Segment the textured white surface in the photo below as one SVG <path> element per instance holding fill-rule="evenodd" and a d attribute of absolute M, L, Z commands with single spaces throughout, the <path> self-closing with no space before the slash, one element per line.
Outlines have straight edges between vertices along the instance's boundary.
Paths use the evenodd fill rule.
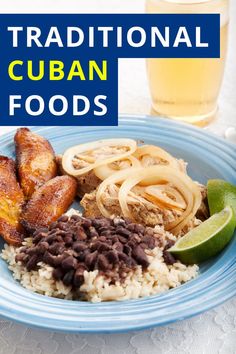
<path fill-rule="evenodd" d="M 131 353 L 142 354 L 178 354 L 182 353 L 197 354 L 217 353 L 236 354 L 236 299 L 234 298 L 218 308 L 196 317 L 164 327 L 142 332 L 132 332 L 127 334 L 109 335 L 66 335 L 32 329 L 0 318 L 0 353 L 5 354 L 78 354 L 93 354 L 100 353 L 104 354 L 117 353 L 127 354 Z M 5 13 L 36 12 L 40 13 L 47 12 L 95 13 L 100 12 L 128 13 L 143 12 L 145 0 L 23 0 L 0 0 L 0 12 Z M 128 60 L 122 59 L 119 66 L 119 109 L 121 113 L 146 114 L 150 113 L 150 102 L 145 73 L 145 60 Z M 218 121 L 208 127 L 209 130 L 223 136 L 226 127 L 236 125 L 236 0 L 231 0 L 231 22 L 229 52 L 224 83 L 220 99 L 220 109 Z M 7 132 L 13 127 L 0 128 L 0 134 Z"/>

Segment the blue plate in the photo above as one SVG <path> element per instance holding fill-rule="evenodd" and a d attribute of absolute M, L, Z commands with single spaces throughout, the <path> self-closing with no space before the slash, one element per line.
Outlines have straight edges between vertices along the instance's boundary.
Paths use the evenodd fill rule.
<path fill-rule="evenodd" d="M 120 332 L 143 329 L 166 324 L 198 314 L 220 304 L 236 294 L 236 237 L 219 256 L 200 266 L 200 274 L 196 279 L 163 294 L 130 301 L 93 304 L 79 301 L 75 302 L 51 298 L 39 295 L 26 290 L 14 280 L 4 261 L 0 260 L 0 315 L 10 319 L 30 325 L 53 330 L 68 332 L 99 333 L 103 332 Z M 48 127 L 33 129 L 35 131 L 49 139 L 57 153 L 61 153 L 67 148 L 73 145 L 103 138 L 126 137 L 143 140 L 148 144 L 154 144 L 162 146 L 175 156 L 188 161 L 189 165 L 189 173 L 191 177 L 203 183 L 212 178 L 221 178 L 236 184 L 236 146 L 212 135 L 203 130 L 157 118 L 137 117 L 122 117 L 120 121 L 119 127 L 96 128 L 78 127 Z M 14 156 L 13 133 L 1 137 L 0 154 Z"/>

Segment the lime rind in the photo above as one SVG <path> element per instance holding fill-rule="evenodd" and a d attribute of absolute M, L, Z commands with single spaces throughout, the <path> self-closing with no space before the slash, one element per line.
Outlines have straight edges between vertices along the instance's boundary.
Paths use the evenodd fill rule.
<path fill-rule="evenodd" d="M 212 179 L 207 182 L 207 196 L 210 213 L 210 215 L 212 215 L 219 212 L 227 206 L 232 206 L 233 210 L 236 217 L 236 186 L 226 181 L 219 179 Z"/>

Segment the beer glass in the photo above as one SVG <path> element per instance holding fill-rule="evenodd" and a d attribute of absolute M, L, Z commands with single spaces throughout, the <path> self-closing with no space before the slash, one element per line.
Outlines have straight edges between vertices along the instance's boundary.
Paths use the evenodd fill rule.
<path fill-rule="evenodd" d="M 161 116 L 183 121 L 200 126 L 206 125 L 215 118 L 217 111 L 217 101 L 223 77 L 227 48 L 227 44 L 229 13 L 229 0 L 146 0 L 146 13 L 219 13 L 221 16 L 221 27 L 220 31 L 221 41 L 221 58 L 177 59 L 147 59 L 147 72 L 152 101 L 152 105 L 154 112 Z"/>

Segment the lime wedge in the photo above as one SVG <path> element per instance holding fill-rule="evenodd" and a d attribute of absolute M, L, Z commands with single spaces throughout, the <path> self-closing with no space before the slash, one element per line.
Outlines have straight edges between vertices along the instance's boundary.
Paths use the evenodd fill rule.
<path fill-rule="evenodd" d="M 214 256 L 222 250 L 228 244 L 231 239 L 233 235 L 236 224 L 236 219 L 233 211 L 231 207 L 226 207 L 225 209 L 218 213 L 212 216 L 200 225 L 189 232 L 187 234 L 177 241 L 175 245 L 168 250 L 172 254 L 186 264 L 190 264 L 199 263 L 205 261 Z"/>
<path fill-rule="evenodd" d="M 235 186 L 230 183 L 223 180 L 215 179 L 213 180 L 209 180 L 207 184 L 207 195 L 210 212 L 211 216 L 212 215 L 218 212 L 219 212 L 227 206 L 227 205 L 232 207 L 234 211 L 234 212 L 236 216 L 236 186 Z"/>

